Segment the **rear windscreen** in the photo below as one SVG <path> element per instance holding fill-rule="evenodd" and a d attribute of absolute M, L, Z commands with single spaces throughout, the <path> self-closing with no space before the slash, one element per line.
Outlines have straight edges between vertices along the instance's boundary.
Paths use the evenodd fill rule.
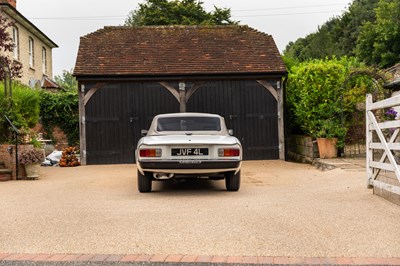
<path fill-rule="evenodd" d="M 217 117 L 166 117 L 164 118 L 159 118 L 157 121 L 157 132 L 166 131 L 221 131 L 220 119 Z"/>

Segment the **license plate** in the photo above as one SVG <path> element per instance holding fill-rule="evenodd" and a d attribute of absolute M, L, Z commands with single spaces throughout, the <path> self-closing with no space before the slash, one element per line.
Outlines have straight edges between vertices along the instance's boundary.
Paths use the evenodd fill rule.
<path fill-rule="evenodd" d="M 208 148 L 173 148 L 175 149 L 171 149 L 171 152 L 172 156 L 201 156 L 208 155 Z"/>

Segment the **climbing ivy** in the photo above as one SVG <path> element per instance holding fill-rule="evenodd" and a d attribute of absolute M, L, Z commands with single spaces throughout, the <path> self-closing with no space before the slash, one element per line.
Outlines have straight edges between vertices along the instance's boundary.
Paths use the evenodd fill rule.
<path fill-rule="evenodd" d="M 68 137 L 68 143 L 70 146 L 74 146 L 78 144 L 79 140 L 79 121 L 78 96 L 77 91 L 73 90 L 69 90 L 55 93 L 44 91 L 41 94 L 40 114 L 42 123 L 44 127 L 47 132 L 51 132 L 54 127 L 57 126 L 61 128 Z"/>

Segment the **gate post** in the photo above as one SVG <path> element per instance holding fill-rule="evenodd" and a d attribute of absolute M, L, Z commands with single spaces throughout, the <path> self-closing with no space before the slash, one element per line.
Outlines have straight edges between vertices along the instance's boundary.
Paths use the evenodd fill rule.
<path fill-rule="evenodd" d="M 373 151 L 370 146 L 371 145 L 373 136 L 372 131 L 372 123 L 370 119 L 368 114 L 371 110 L 372 99 L 372 95 L 371 94 L 367 94 L 366 99 L 366 165 L 367 183 L 367 187 L 370 189 L 374 188 L 373 187 L 372 182 L 371 182 L 373 178 L 373 169 L 371 166 L 371 161 L 373 161 Z"/>

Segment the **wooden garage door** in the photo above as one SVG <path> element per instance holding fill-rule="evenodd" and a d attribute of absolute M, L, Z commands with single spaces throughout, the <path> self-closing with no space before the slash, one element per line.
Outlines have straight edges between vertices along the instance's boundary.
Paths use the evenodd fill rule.
<path fill-rule="evenodd" d="M 233 129 L 235 135 L 241 142 L 243 146 L 245 160 L 271 159 L 279 159 L 279 144 L 278 131 L 277 108 L 277 103 L 273 96 L 263 87 L 255 81 L 220 81 L 216 82 L 208 82 L 197 91 L 188 102 L 187 110 L 194 112 L 207 112 L 220 114 L 225 118 L 228 128 Z"/>
<path fill-rule="evenodd" d="M 134 82 L 136 83 L 128 83 L 108 84 L 96 92 L 92 97 L 86 106 L 86 140 L 87 164 L 102 164 L 135 163 L 134 154 L 137 142 L 141 136 L 141 129 L 148 129 L 152 119 L 158 113 L 179 112 L 179 105 L 174 97 L 160 85 L 156 83 Z M 85 87 L 89 89 L 90 85 Z"/>
<path fill-rule="evenodd" d="M 152 119 L 156 114 L 175 112 L 179 112 L 179 105 L 177 101 L 167 90 L 157 83 L 143 82 L 108 84 L 94 94 L 86 106 L 86 138 L 87 164 L 106 164 L 131 163 L 135 162 L 134 155 L 137 142 L 140 138 L 141 129 L 148 129 Z M 277 103 L 270 93 L 255 81 L 218 81 L 205 83 L 190 99 L 187 104 L 187 111 L 192 112 L 206 112 L 220 114 L 225 118 L 228 128 L 233 129 L 235 135 L 242 143 L 244 151 L 244 159 L 248 160 L 265 159 L 278 159 L 279 155 L 277 119 Z M 86 85 L 86 89 L 90 89 L 90 85 Z"/>

